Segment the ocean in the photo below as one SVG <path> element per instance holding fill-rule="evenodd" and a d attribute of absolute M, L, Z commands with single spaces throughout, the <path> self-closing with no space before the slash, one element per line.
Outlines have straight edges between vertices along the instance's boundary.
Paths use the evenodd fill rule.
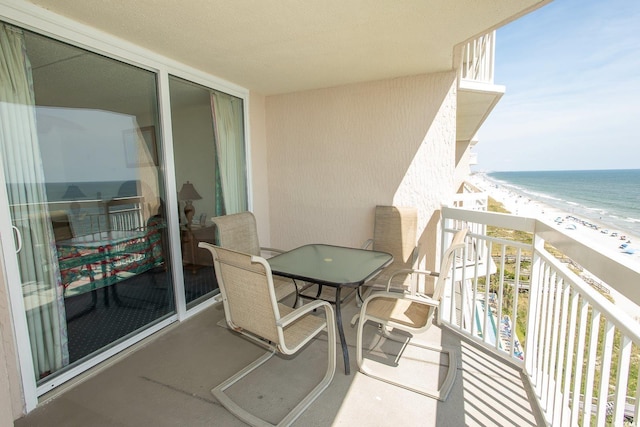
<path fill-rule="evenodd" d="M 85 181 L 83 182 L 46 182 L 47 202 L 60 202 L 76 200 L 94 199 L 108 200 L 115 197 L 137 196 L 138 181 L 109 181 L 93 182 Z"/>
<path fill-rule="evenodd" d="M 521 195 L 583 218 L 598 222 L 612 230 L 622 231 L 640 237 L 640 168 L 630 170 L 599 170 L 565 171 L 513 172 L 490 172 L 485 174 L 488 178 L 503 187 Z"/>

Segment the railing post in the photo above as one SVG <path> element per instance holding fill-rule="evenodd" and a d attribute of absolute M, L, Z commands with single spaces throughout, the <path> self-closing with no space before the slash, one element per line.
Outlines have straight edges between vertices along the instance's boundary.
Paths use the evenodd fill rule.
<path fill-rule="evenodd" d="M 446 247 L 444 242 L 446 238 L 447 232 L 446 230 L 454 226 L 453 219 L 444 217 L 441 221 L 441 228 L 440 232 L 441 236 L 440 241 L 440 252 L 436 260 L 436 266 L 440 260 L 441 260 Z M 446 309 L 444 306 L 444 297 L 442 302 L 441 300 L 440 308 L 437 311 L 437 320 L 438 326 L 442 324 L 444 314 L 443 314 Z M 451 287 L 451 298 L 454 298 L 453 294 L 454 286 L 452 282 Z M 451 324 L 452 315 L 449 311 L 449 318 L 445 319 Z"/>
<path fill-rule="evenodd" d="M 495 44 L 495 31 L 483 35 L 476 39 L 469 42 L 462 47 L 462 52 L 460 60 L 460 69 L 459 74 L 461 79 L 483 82 L 492 84 L 494 80 Z"/>
<path fill-rule="evenodd" d="M 538 378 L 535 377 L 535 368 L 537 351 L 535 350 L 538 324 L 538 314 L 539 300 L 541 289 L 542 271 L 541 273 L 542 264 L 542 260 L 539 254 L 544 248 L 545 241 L 534 232 L 532 246 L 532 260 L 530 280 L 529 303 L 527 325 L 526 345 L 524 354 L 525 358 L 525 371 L 532 379 L 532 385 L 537 385 Z"/>

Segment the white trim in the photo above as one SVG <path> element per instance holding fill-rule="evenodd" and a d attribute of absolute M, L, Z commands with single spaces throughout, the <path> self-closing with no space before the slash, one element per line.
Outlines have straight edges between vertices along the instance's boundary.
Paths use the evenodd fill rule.
<path fill-rule="evenodd" d="M 174 282 L 174 298 L 177 315 L 179 320 L 184 320 L 185 314 L 184 275 L 182 261 L 180 227 L 171 225 L 180 223 L 178 210 L 174 208 L 179 206 L 177 198 L 177 191 L 174 162 L 174 149 L 171 117 L 169 73 L 163 70 L 158 73 L 159 116 L 163 145 L 162 143 L 163 165 L 171 165 L 171 167 L 163 167 L 165 184 L 165 210 L 167 215 L 169 246 L 172 271 L 172 278 Z"/>
<path fill-rule="evenodd" d="M 180 250 L 180 233 L 176 211 L 170 207 L 177 205 L 169 91 L 169 74 L 243 99 L 244 116 L 248 207 L 253 206 L 249 120 L 249 90 L 138 46 L 130 42 L 48 11 L 23 0 L 0 0 L 0 20 L 78 47 L 157 73 L 158 85 L 159 117 L 163 140 L 162 151 L 171 254 L 176 301 L 176 315 L 115 346 L 88 361 L 77 366 L 38 387 L 35 379 L 23 298 L 20 288 L 10 285 L 21 282 L 12 238 L 2 238 L 3 258 L 13 314 L 14 330 L 24 391 L 25 409 L 27 413 L 38 405 L 38 396 L 54 388 L 148 336 L 176 320 L 184 320 L 219 302 L 216 296 L 187 311 L 184 293 L 184 281 Z M 0 232 L 5 236 L 12 236 L 11 217 L 7 206 L 0 209 Z M 8 200 L 3 173 L 0 182 L 0 200 Z"/>
<path fill-rule="evenodd" d="M 185 315 L 184 320 L 192 317 L 211 307 L 221 303 L 222 299 L 221 294 L 219 293 L 188 310 Z"/>
<path fill-rule="evenodd" d="M 14 330 L 13 332 L 16 344 L 18 360 L 24 395 L 24 411 L 28 412 L 34 409 L 38 402 L 36 386 L 35 370 L 33 362 L 24 302 L 21 285 L 22 281 L 19 270 L 10 211 L 8 203 L 0 203 L 0 243 L 2 247 L 2 263 L 6 284 L 8 290 Z M 8 197 L 3 162 L 0 160 L 0 201 L 9 201 Z"/>
<path fill-rule="evenodd" d="M 249 114 L 250 108 L 250 101 L 248 98 L 243 100 L 244 125 L 245 139 L 245 164 L 246 172 L 247 194 L 247 207 L 249 211 L 253 212 L 253 196 L 252 173 L 251 151 L 250 124 Z"/>

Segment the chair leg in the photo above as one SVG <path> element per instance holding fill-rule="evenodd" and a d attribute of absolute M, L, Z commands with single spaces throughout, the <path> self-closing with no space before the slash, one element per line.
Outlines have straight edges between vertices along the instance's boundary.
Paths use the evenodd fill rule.
<path fill-rule="evenodd" d="M 359 317 L 360 317 L 360 313 L 358 311 L 352 318 L 350 322 L 351 327 L 354 327 L 358 321 Z"/>
<path fill-rule="evenodd" d="M 424 349 L 447 354 L 449 365 L 447 371 L 446 377 L 437 393 L 422 392 L 416 389 L 416 392 L 436 398 L 442 401 L 446 400 L 451 389 L 454 383 L 457 370 L 457 353 L 454 349 L 449 349 L 433 344 L 422 344 L 410 342 L 409 345 L 422 348 Z"/>
<path fill-rule="evenodd" d="M 365 300 L 369 297 L 373 290 L 373 286 L 366 286 L 364 285 L 357 288 L 357 294 L 356 305 L 359 309 L 360 308 Z M 364 292 L 361 292 L 362 288 L 364 288 Z"/>
<path fill-rule="evenodd" d="M 243 409 L 230 399 L 224 392 L 227 389 L 256 369 L 265 363 L 274 356 L 275 351 L 269 351 L 252 363 L 222 383 L 211 390 L 211 392 L 216 399 L 231 413 L 238 418 L 252 426 L 271 426 L 271 424 L 259 418 Z"/>
<path fill-rule="evenodd" d="M 424 344 L 416 343 L 405 337 L 389 333 L 384 325 L 382 327 L 383 335 L 392 340 L 400 342 L 404 342 L 408 345 L 447 354 L 449 364 L 445 378 L 439 390 L 435 391 L 412 387 L 402 383 L 396 382 L 389 378 L 380 376 L 371 371 L 365 362 L 363 355 L 362 337 L 364 325 L 368 320 L 365 315 L 358 324 L 356 350 L 356 359 L 358 366 L 360 372 L 366 375 L 388 383 L 426 396 L 435 398 L 441 401 L 445 401 L 454 383 L 457 370 L 457 353 L 452 349 L 446 349 L 438 345 Z M 401 358 L 401 352 L 395 361 L 398 362 Z"/>
<path fill-rule="evenodd" d="M 300 291 L 297 283 L 295 279 L 292 279 L 295 289 L 295 299 L 292 308 L 297 308 L 301 306 Z"/>
<path fill-rule="evenodd" d="M 274 426 L 243 409 L 230 399 L 224 392 L 234 384 L 271 359 L 276 351 L 269 351 L 252 363 L 210 391 L 219 402 L 236 417 L 250 425 L 258 427 Z M 331 383 L 335 372 L 336 364 L 336 348 L 335 321 L 332 315 L 327 320 L 328 324 L 327 328 L 328 338 L 328 363 L 327 370 L 322 380 L 277 424 L 278 427 L 291 425 Z"/>

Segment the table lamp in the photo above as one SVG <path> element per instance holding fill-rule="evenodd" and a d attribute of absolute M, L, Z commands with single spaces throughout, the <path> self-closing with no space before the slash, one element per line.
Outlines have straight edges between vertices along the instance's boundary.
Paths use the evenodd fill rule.
<path fill-rule="evenodd" d="M 198 200 L 202 199 L 202 198 L 195 188 L 193 184 L 188 181 L 184 183 L 179 193 L 179 200 L 185 201 L 184 213 L 187 220 L 187 227 L 190 228 L 191 226 L 193 217 L 195 213 L 195 209 L 192 203 L 193 200 Z"/>

